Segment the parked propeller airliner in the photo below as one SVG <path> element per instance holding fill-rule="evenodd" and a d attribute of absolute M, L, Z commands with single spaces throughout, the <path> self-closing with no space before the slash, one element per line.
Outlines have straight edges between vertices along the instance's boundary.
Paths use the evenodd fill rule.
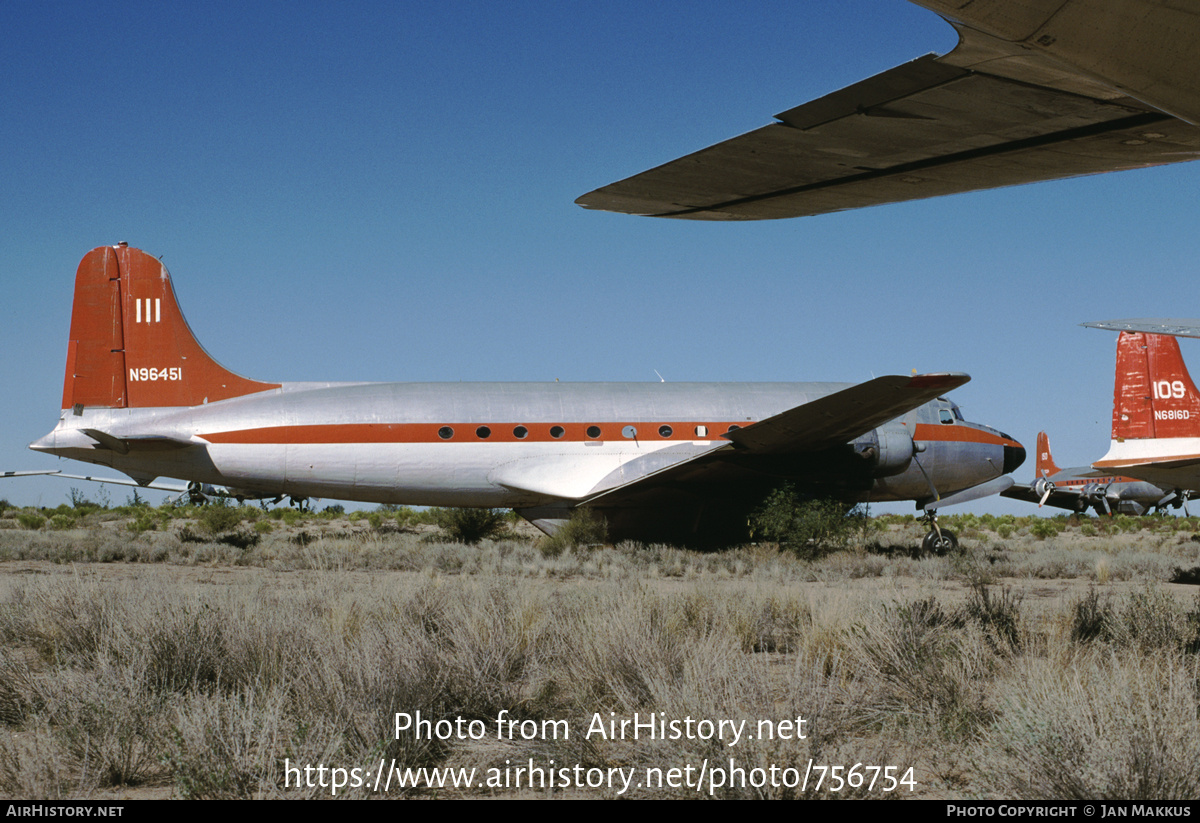
<path fill-rule="evenodd" d="M 1160 512 L 1167 507 L 1185 506 L 1192 493 L 1168 487 L 1164 488 L 1146 481 L 1111 473 L 1099 475 L 1091 466 L 1061 469 L 1057 466 L 1051 454 L 1046 433 L 1040 431 L 1037 439 L 1035 480 L 1027 484 L 1016 484 L 1001 493 L 1003 496 L 1078 512 L 1094 509 L 1097 514 L 1110 515 L 1115 513 L 1141 515 L 1152 510 Z"/>
<path fill-rule="evenodd" d="M 927 510 L 1006 489 L 1025 455 L 1021 444 L 997 430 L 965 421 L 955 404 L 939 396 L 970 379 L 955 373 L 881 377 L 862 384 L 642 383 L 284 383 L 255 381 L 234 375 L 211 359 L 195 339 L 178 307 L 167 270 L 156 258 L 125 244 L 90 251 L 78 266 L 60 422 L 31 449 L 115 468 L 144 486 L 161 477 L 228 487 L 247 497 L 292 496 L 417 505 L 513 508 L 541 529 L 552 533 L 580 506 L 604 516 L 611 537 L 705 544 L 738 540 L 745 532 L 747 515 L 771 489 L 787 482 L 814 495 L 835 496 L 846 502 L 913 500 Z"/>
<path fill-rule="evenodd" d="M 702 220 L 754 220 L 804 216 L 983 189 L 1192 160 L 1200 157 L 1200 40 L 1200 5 L 1172 0 L 912 0 L 944 17 L 960 35 L 956 48 L 944 56 L 930 54 L 776 115 L 775 122 L 583 195 L 575 201 L 586 208 L 652 216 Z"/>

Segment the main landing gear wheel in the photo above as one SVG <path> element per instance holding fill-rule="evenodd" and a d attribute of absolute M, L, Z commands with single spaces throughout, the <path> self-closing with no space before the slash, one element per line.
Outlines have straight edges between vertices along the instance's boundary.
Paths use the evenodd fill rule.
<path fill-rule="evenodd" d="M 958 551 L 958 542 L 956 536 L 952 531 L 943 528 L 939 530 L 931 530 L 924 538 L 922 544 L 923 552 L 929 554 L 944 555 Z"/>

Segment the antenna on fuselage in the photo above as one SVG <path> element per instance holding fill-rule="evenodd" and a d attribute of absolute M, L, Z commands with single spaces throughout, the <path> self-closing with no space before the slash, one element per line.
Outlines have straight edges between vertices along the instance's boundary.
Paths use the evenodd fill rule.
<path fill-rule="evenodd" d="M 661 374 L 656 370 L 658 369 L 652 369 L 659 378 L 661 382 L 666 383 L 665 378 L 663 378 Z"/>

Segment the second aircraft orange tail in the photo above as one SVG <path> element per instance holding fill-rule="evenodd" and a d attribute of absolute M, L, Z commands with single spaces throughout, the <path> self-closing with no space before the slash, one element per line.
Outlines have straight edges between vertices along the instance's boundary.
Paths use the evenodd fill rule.
<path fill-rule="evenodd" d="M 1112 428 L 1113 441 L 1200 436 L 1200 395 L 1185 366 L 1176 339 L 1172 336 L 1124 332 L 1118 337 Z"/>
<path fill-rule="evenodd" d="M 1048 442 L 1048 435 L 1043 431 L 1038 433 L 1037 442 L 1037 451 L 1036 464 L 1035 468 L 1037 477 L 1046 477 L 1057 474 L 1060 470 L 1053 460 Z"/>

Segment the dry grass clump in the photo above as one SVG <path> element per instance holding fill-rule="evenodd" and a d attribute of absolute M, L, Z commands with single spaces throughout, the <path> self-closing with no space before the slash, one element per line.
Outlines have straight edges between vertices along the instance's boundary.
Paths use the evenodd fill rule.
<path fill-rule="evenodd" d="M 852 627 L 848 642 L 849 652 L 855 670 L 861 673 L 869 691 L 863 709 L 881 729 L 900 720 L 921 734 L 959 741 L 970 739 L 993 716 L 987 701 L 987 688 L 1002 656 L 987 627 L 969 619 L 963 610 L 946 610 L 935 598 L 929 598 L 906 603 L 882 605 L 874 616 Z"/>
<path fill-rule="evenodd" d="M 1193 656 L 1125 654 L 1100 649 L 1084 655 L 1067 668 L 1052 660 L 1024 660 L 1013 675 L 998 685 L 996 700 L 1001 715 L 976 748 L 981 795 L 993 794 L 1015 799 L 1140 800 L 1186 800 L 1200 795 L 1200 725 L 1196 710 L 1197 661 Z"/>

